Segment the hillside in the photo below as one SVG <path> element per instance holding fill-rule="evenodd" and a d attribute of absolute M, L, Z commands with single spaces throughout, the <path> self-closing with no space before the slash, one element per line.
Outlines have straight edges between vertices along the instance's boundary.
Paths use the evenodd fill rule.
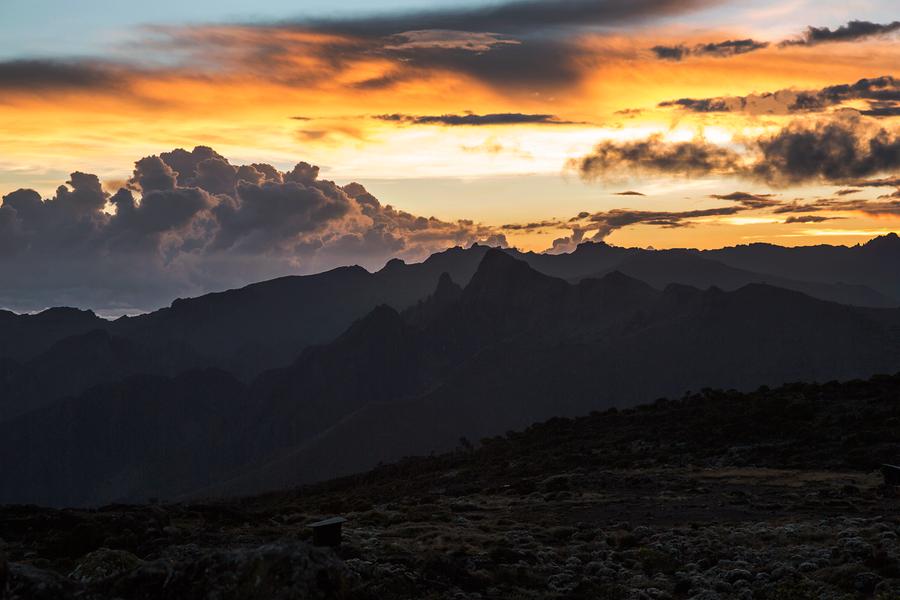
<path fill-rule="evenodd" d="M 761 598 L 895 598 L 900 591 L 900 492 L 883 486 L 878 464 L 900 457 L 900 374 L 842 383 L 796 384 L 748 393 L 708 390 L 627 410 L 611 410 L 573 419 L 555 419 L 473 445 L 461 439 L 455 452 L 386 465 L 365 474 L 288 491 L 243 499 L 148 506 L 112 506 L 94 511 L 0 507 L 1 551 L 0 590 L 5 577 L 9 598 L 291 598 Z M 349 519 L 340 549 L 310 548 L 308 523 L 337 513 Z"/>

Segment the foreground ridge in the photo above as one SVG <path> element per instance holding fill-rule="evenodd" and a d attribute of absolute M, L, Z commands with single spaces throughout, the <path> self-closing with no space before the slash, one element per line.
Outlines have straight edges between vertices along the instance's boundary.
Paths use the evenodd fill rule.
<path fill-rule="evenodd" d="M 748 393 L 710 390 L 627 410 L 611 410 L 573 419 L 554 418 L 518 433 L 487 439 L 476 448 L 466 439 L 455 452 L 424 458 L 411 458 L 356 476 L 258 497 L 202 503 L 149 506 L 114 506 L 92 511 L 7 507 L 0 510 L 8 564 L 0 562 L 12 598 L 178 598 L 213 592 L 223 598 L 341 597 L 350 598 L 799 598 L 896 597 L 900 590 L 900 500 L 876 470 L 880 462 L 900 457 L 900 374 L 842 383 L 796 384 Z M 336 513 L 348 518 L 343 546 L 334 551 L 309 547 L 308 524 Z"/>

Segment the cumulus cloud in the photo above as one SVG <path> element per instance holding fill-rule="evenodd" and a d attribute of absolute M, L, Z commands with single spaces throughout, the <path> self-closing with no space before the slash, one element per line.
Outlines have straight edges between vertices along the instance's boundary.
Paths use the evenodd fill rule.
<path fill-rule="evenodd" d="M 900 31 L 900 20 L 882 24 L 867 21 L 853 20 L 844 25 L 833 30 L 827 27 L 808 27 L 800 39 L 786 40 L 781 43 L 782 47 L 793 46 L 812 46 L 824 43 L 856 41 L 868 38 L 887 35 Z"/>
<path fill-rule="evenodd" d="M 817 180 L 832 181 L 845 181 L 878 174 L 900 168 L 900 135 L 895 131 L 889 130 L 859 118 L 849 117 L 822 122 L 794 122 L 773 135 L 759 138 L 755 144 L 759 151 L 759 156 L 747 171 L 752 177 L 779 185 L 785 185 Z"/>
<path fill-rule="evenodd" d="M 900 169 L 900 136 L 897 131 L 885 128 L 872 121 L 853 115 L 841 115 L 834 119 L 809 121 L 803 120 L 794 121 L 775 133 L 742 141 L 745 150 L 741 152 L 699 138 L 685 142 L 667 142 L 658 134 L 644 140 L 621 142 L 603 141 L 588 155 L 570 162 L 586 180 L 619 176 L 626 173 L 660 175 L 702 176 L 712 174 L 729 175 L 779 186 L 784 186 L 816 181 L 846 182 Z"/>
<path fill-rule="evenodd" d="M 416 261 L 447 247 L 480 242 L 506 246 L 502 231 L 465 220 L 450 222 L 416 215 L 384 205 L 358 183 L 343 187 L 318 178 L 319 168 L 302 161 L 285 173 L 265 163 L 236 166 L 207 146 L 188 151 L 180 149 L 138 160 L 127 186 L 110 196 L 95 175 L 77 172 L 47 200 L 32 190 L 16 190 L 4 196 L 0 205 L 0 305 L 27 311 L 52 305 L 69 304 L 107 310 L 152 310 L 176 297 L 236 286 L 269 277 L 314 272 L 352 262 L 376 269 L 393 256 Z"/>
<path fill-rule="evenodd" d="M 584 178 L 591 180 L 600 178 L 619 177 L 626 171 L 637 174 L 674 174 L 690 176 L 700 176 L 716 173 L 730 173 L 739 169 L 740 155 L 732 150 L 709 142 L 703 139 L 674 143 L 665 141 L 662 135 L 657 134 L 642 140 L 621 142 L 605 141 L 597 145 L 591 154 L 571 162 L 570 166 L 576 167 Z"/>
<path fill-rule="evenodd" d="M 664 60 L 679 61 L 689 57 L 702 57 L 725 58 L 748 53 L 767 48 L 770 43 L 755 40 L 749 39 L 727 40 L 722 42 L 704 43 L 688 46 L 684 44 L 670 45 L 657 45 L 650 49 L 658 59 Z"/>
<path fill-rule="evenodd" d="M 888 117 L 900 114 L 900 80 L 892 76 L 859 79 L 856 83 L 829 86 L 816 90 L 801 90 L 785 89 L 772 92 L 739 96 L 729 96 L 705 98 L 684 98 L 662 102 L 657 106 L 665 108 L 674 108 L 697 113 L 714 113 L 718 112 L 741 113 L 756 115 L 781 115 L 822 112 L 855 101 L 863 101 L 868 104 L 868 108 L 858 110 L 863 116 Z"/>

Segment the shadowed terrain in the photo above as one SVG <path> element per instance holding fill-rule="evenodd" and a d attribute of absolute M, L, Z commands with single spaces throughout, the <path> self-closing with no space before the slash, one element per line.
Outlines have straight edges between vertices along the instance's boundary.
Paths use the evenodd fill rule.
<path fill-rule="evenodd" d="M 477 449 L 464 439 L 454 452 L 385 465 L 365 474 L 273 494 L 225 501 L 109 507 L 93 511 L 0 507 L 0 553 L 0 590 L 5 576 L 10 598 L 177 598 L 205 593 L 221 598 L 454 598 L 458 597 L 515 598 L 895 598 L 900 591 L 898 491 L 883 486 L 878 463 L 900 455 L 900 379 L 899 375 L 845 383 L 795 384 L 748 393 L 712 390 L 627 410 L 611 410 L 573 419 L 556 418 L 521 431 L 487 439 Z M 335 513 L 348 517 L 343 544 L 338 550 L 310 548 L 308 524 Z"/>

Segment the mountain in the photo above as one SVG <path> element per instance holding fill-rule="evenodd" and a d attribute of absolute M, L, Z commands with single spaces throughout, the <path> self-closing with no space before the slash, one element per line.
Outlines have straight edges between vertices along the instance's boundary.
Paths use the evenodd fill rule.
<path fill-rule="evenodd" d="M 70 308 L 52 308 L 36 314 L 17 314 L 7 311 L 0 311 L 0 357 L 14 360 L 20 362 L 28 360 L 47 350 L 54 344 L 68 337 L 80 335 L 105 326 L 107 322 L 91 312 Z"/>
<path fill-rule="evenodd" d="M 763 283 L 782 288 L 801 292 L 813 297 L 848 305 L 872 307 L 900 307 L 899 301 L 865 285 L 794 280 L 770 274 L 759 273 L 734 267 L 692 251 L 678 250 L 666 250 L 639 253 L 616 264 L 615 269 L 661 289 L 670 284 L 677 283 L 705 289 L 714 286 L 729 291 L 754 283 Z"/>
<path fill-rule="evenodd" d="M 378 306 L 331 343 L 307 348 L 290 366 L 265 372 L 246 385 L 222 371 L 201 371 L 172 378 L 133 378 L 107 385 L 0 424 L 0 456 L 5 464 L 16 464 L 0 482 L 0 501 L 79 504 L 170 497 L 248 493 L 356 472 L 403 456 L 453 448 L 461 436 L 478 439 L 555 416 L 572 416 L 615 406 L 622 407 L 705 387 L 745 390 L 789 381 L 846 379 L 897 370 L 900 365 L 900 310 L 848 307 L 768 285 L 752 284 L 731 292 L 672 284 L 661 291 L 618 272 L 574 284 L 542 274 L 500 250 L 490 250 L 462 291 L 447 277 L 439 277 L 434 296 L 401 313 L 389 306 Z"/>
<path fill-rule="evenodd" d="M 55 400 L 79 394 L 98 384 L 116 381 L 136 374 L 175 375 L 186 370 L 203 366 L 204 362 L 183 344 L 169 342 L 157 347 L 146 346 L 127 339 L 115 336 L 103 329 L 95 329 L 87 333 L 71 336 L 55 343 L 46 351 L 23 363 L 19 363 L 11 359 L 0 359 L 0 422 L 48 405 Z"/>
<path fill-rule="evenodd" d="M 702 256 L 714 259 L 730 266 L 802 281 L 814 282 L 841 283 L 866 286 L 895 300 L 900 299 L 900 271 L 896 268 L 900 257 L 900 237 L 895 232 L 872 239 L 867 243 L 851 247 L 825 245 L 787 248 L 770 244 L 759 243 L 699 252 Z"/>
<path fill-rule="evenodd" d="M 107 321 L 88 311 L 60 308 L 29 316 L 0 311 L 0 358 L 22 363 L 35 358 L 63 339 L 99 329 L 145 347 L 145 353 L 166 352 L 177 346 L 188 360 L 173 372 L 201 366 L 225 369 L 246 382 L 267 369 L 289 365 L 305 347 L 330 341 L 376 305 L 387 304 L 400 312 L 411 307 L 434 291 L 442 272 L 463 287 L 470 281 L 488 248 L 477 245 L 467 249 L 455 248 L 432 255 L 422 263 L 408 264 L 393 259 L 381 270 L 372 274 L 359 267 L 346 267 L 315 275 L 286 277 L 233 290 L 173 302 L 171 306 L 148 314 Z M 616 269 L 661 289 L 671 283 L 733 290 L 751 283 L 764 283 L 798 291 L 823 299 L 856 306 L 889 307 L 900 305 L 900 275 L 895 267 L 900 244 L 896 236 L 885 236 L 858 247 L 783 248 L 761 244 L 702 252 L 691 250 L 654 251 L 587 242 L 568 254 L 553 255 L 507 250 L 510 255 L 525 262 L 542 274 L 574 281 L 601 276 Z M 83 389 L 76 386 L 64 391 L 75 394 Z"/>

